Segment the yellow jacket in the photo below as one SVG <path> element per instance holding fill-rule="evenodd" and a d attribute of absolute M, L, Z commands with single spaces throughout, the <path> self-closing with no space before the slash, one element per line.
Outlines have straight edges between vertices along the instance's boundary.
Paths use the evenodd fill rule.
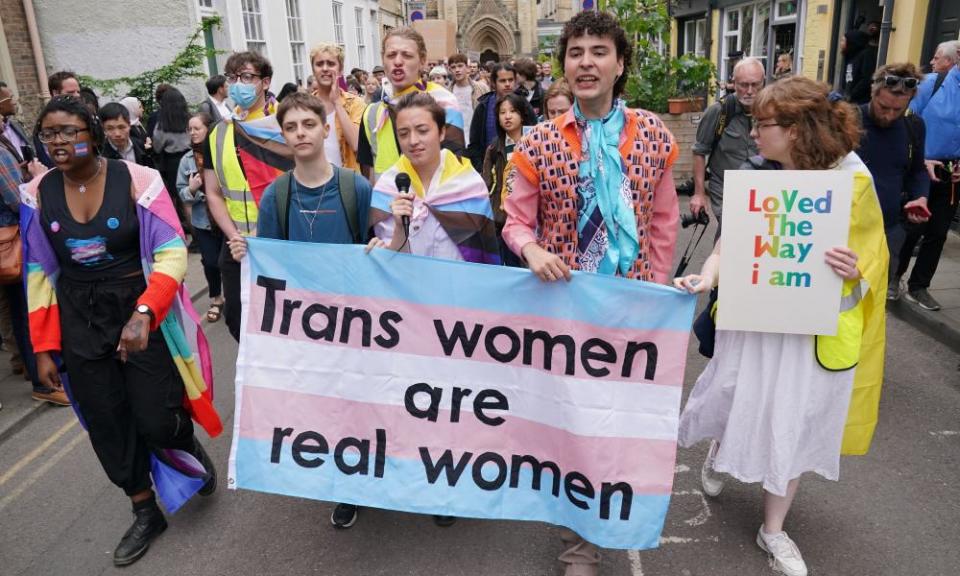
<path fill-rule="evenodd" d="M 360 126 L 366 104 L 362 98 L 348 91 L 340 90 L 340 100 L 348 116 L 353 124 L 358 127 Z M 358 172 L 360 168 L 357 158 L 356 152 L 347 142 L 343 134 L 343 130 L 338 117 L 334 116 L 334 120 L 337 139 L 339 144 L 343 167 L 351 169 Z M 314 91 L 312 95 L 317 96 L 317 91 Z M 328 114 L 332 111 L 326 110 Z"/>
<path fill-rule="evenodd" d="M 836 337 L 818 337 L 817 348 L 829 353 L 832 348 L 847 345 L 853 340 L 859 339 L 859 353 L 855 370 L 852 395 L 842 445 L 842 455 L 862 455 L 868 452 L 877 422 L 884 367 L 886 297 L 889 257 L 881 210 L 872 179 L 866 167 L 859 158 L 852 154 L 844 160 L 841 168 L 855 171 L 848 245 L 858 256 L 858 265 L 863 279 L 858 282 L 845 281 L 843 295 L 848 296 L 860 285 L 862 296 L 854 311 L 854 321 L 848 325 L 848 331 L 863 322 L 858 334 L 845 334 L 843 313 Z"/>

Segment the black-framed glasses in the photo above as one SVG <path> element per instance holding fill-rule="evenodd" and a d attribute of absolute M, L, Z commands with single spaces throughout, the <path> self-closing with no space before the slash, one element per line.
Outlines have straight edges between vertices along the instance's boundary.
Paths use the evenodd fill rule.
<path fill-rule="evenodd" d="M 775 126 L 781 126 L 781 124 L 774 121 L 767 122 L 759 121 L 755 119 L 751 123 L 752 129 L 759 131 L 759 129 L 764 128 Z"/>
<path fill-rule="evenodd" d="M 232 84 L 237 82 L 238 80 L 244 84 L 249 84 L 253 83 L 257 79 L 262 78 L 262 76 L 254 73 L 245 72 L 240 74 L 225 74 L 228 83 Z"/>
<path fill-rule="evenodd" d="M 883 84 L 884 87 L 893 89 L 894 88 L 904 88 L 908 90 L 916 89 L 919 81 L 916 77 L 903 77 L 895 75 L 886 75 L 875 80 L 875 84 Z"/>
<path fill-rule="evenodd" d="M 62 141 L 68 143 L 75 142 L 79 133 L 90 130 L 87 128 L 81 128 L 74 126 L 64 126 L 58 129 L 43 129 L 39 131 L 38 136 L 41 143 L 51 143 L 59 135 Z"/>

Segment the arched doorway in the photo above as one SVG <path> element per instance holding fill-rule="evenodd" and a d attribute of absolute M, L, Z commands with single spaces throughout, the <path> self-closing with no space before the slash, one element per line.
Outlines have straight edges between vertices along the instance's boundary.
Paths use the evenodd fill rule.
<path fill-rule="evenodd" d="M 513 55 L 516 51 L 513 35 L 506 22 L 499 19 L 487 16 L 475 21 L 469 28 L 464 36 L 464 46 L 465 50 L 478 52 L 492 56 L 508 58 Z"/>
<path fill-rule="evenodd" d="M 500 62 L 500 55 L 496 52 L 490 49 L 486 49 L 481 53 L 480 58 L 480 64 L 484 65 L 488 62 Z"/>

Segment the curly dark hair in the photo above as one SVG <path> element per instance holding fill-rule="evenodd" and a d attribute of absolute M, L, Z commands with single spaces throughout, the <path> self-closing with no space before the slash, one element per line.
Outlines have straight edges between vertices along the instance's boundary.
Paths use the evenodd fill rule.
<path fill-rule="evenodd" d="M 570 39 L 590 35 L 609 38 L 613 40 L 618 58 L 622 58 L 625 72 L 618 78 L 613 87 L 614 97 L 619 97 L 623 92 L 627 79 L 627 73 L 632 61 L 632 48 L 627 39 L 626 33 L 612 14 L 608 12 L 591 10 L 581 12 L 569 20 L 564 26 L 558 41 L 557 59 L 559 66 L 563 69 L 568 44 Z"/>
<path fill-rule="evenodd" d="M 257 72 L 263 78 L 273 77 L 273 69 L 269 61 L 264 56 L 257 52 L 250 51 L 232 53 L 224 65 L 224 70 L 226 74 L 231 74 L 235 73 L 249 63 Z"/>
<path fill-rule="evenodd" d="M 51 113 L 63 112 L 78 118 L 83 122 L 89 131 L 93 143 L 97 152 L 101 149 L 105 139 L 105 135 L 99 118 L 93 114 L 81 99 L 66 95 L 59 95 L 51 99 L 42 110 L 37 120 L 34 133 L 39 133 L 44 118 Z"/>

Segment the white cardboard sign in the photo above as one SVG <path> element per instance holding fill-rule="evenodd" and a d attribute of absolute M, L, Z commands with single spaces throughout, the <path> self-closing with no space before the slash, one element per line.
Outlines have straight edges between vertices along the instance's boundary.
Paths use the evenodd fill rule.
<path fill-rule="evenodd" d="M 718 329 L 803 334 L 835 335 L 843 281 L 825 262 L 825 253 L 830 247 L 847 246 L 854 172 L 838 170 L 820 171 L 745 170 L 725 172 L 717 324 Z"/>

